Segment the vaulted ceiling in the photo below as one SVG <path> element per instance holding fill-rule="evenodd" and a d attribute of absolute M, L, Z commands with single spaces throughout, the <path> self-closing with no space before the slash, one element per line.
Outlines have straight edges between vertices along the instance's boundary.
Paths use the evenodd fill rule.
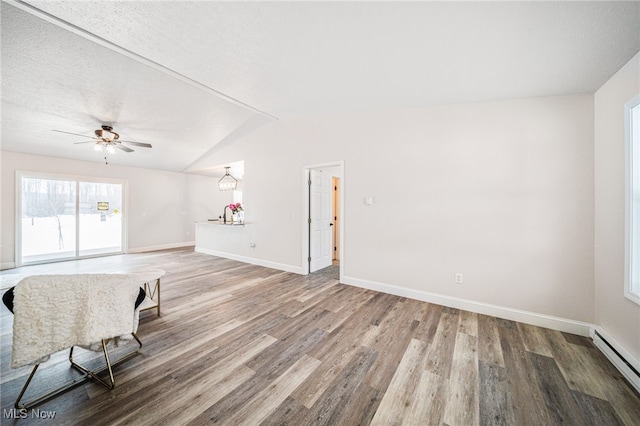
<path fill-rule="evenodd" d="M 123 139 L 154 144 L 152 149 L 133 147 L 134 153 L 119 152 L 109 159 L 110 163 L 167 170 L 210 173 L 217 167 L 215 156 L 206 155 L 219 143 L 236 139 L 272 121 L 300 115 L 338 113 L 456 103 L 594 92 L 640 49 L 640 2 L 318 2 L 108 1 L 3 1 L 1 6 L 2 68 L 2 150 L 102 162 L 102 156 L 91 149 L 91 144 L 75 144 L 84 138 L 51 131 L 55 129 L 89 136 L 103 124 L 112 125 Z"/>

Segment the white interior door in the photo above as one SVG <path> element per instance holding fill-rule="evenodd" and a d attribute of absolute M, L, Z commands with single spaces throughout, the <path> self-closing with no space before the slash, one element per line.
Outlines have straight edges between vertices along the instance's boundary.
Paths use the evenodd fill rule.
<path fill-rule="evenodd" d="M 332 264 L 332 238 L 331 234 L 332 214 L 332 175 L 318 170 L 310 170 L 310 249 L 310 272 L 316 271 Z"/>

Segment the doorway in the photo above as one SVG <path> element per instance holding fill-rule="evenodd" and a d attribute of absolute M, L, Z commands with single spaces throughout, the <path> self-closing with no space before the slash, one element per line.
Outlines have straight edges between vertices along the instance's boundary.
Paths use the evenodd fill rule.
<path fill-rule="evenodd" d="M 20 172 L 18 178 L 18 203 L 17 228 L 18 232 L 16 256 L 16 262 L 18 266 L 110 254 L 118 254 L 124 251 L 124 216 L 125 184 L 121 181 L 108 181 Z"/>
<path fill-rule="evenodd" d="M 344 264 L 343 253 L 343 234 L 344 230 L 343 221 L 343 193 L 344 179 L 343 172 L 344 166 L 342 161 L 303 167 L 304 190 L 303 203 L 304 212 L 303 229 L 303 270 L 305 274 L 323 271 L 339 278 L 342 274 Z"/>

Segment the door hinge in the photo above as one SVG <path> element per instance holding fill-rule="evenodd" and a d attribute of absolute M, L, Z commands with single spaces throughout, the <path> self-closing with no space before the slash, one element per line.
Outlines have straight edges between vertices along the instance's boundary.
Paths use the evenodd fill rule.
<path fill-rule="evenodd" d="M 308 262 L 311 262 L 311 257 L 308 257 Z"/>
<path fill-rule="evenodd" d="M 311 218 L 308 218 L 308 224 L 311 224 L 312 222 Z"/>

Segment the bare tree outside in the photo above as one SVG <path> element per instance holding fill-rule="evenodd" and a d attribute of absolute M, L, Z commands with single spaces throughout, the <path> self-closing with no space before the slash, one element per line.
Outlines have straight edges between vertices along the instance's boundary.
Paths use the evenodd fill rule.
<path fill-rule="evenodd" d="M 23 176 L 21 180 L 22 198 L 20 214 L 22 218 L 20 241 L 22 246 L 21 255 L 24 261 L 28 262 L 118 252 L 122 251 L 122 216 L 123 185 L 118 183 L 92 182 L 75 180 L 51 179 Z"/>

